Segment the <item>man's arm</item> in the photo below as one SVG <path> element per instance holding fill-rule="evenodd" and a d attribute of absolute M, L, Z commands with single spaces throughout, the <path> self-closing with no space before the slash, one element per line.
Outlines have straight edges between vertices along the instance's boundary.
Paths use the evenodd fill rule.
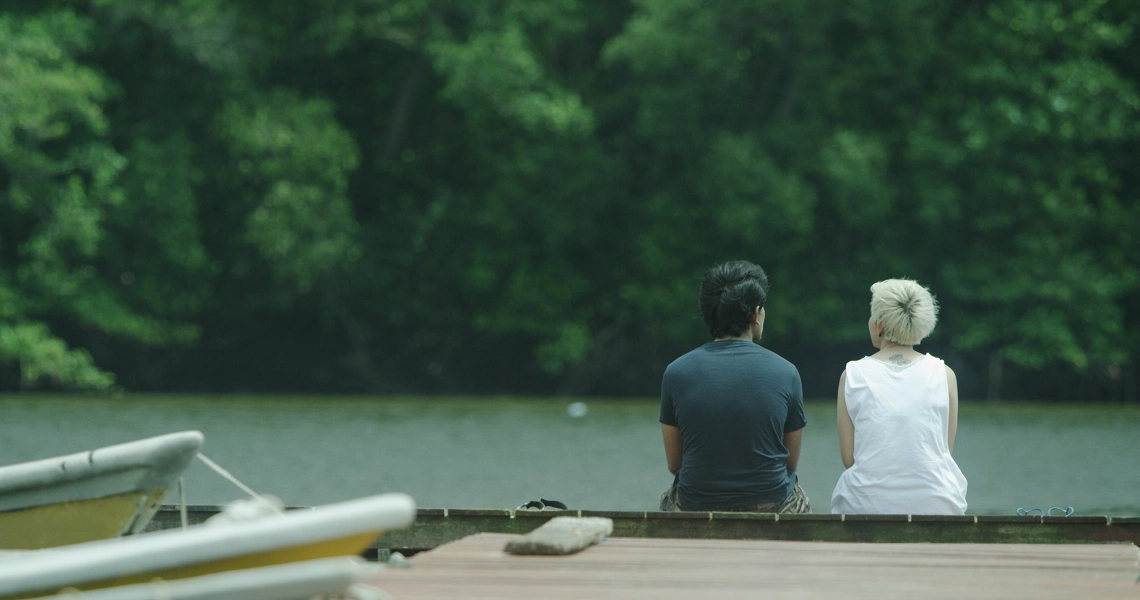
<path fill-rule="evenodd" d="M 796 431 L 784 433 L 784 444 L 789 453 L 786 463 L 789 472 L 795 472 L 797 468 L 801 448 L 804 428 L 802 428 Z"/>
<path fill-rule="evenodd" d="M 854 426 L 847 409 L 845 401 L 845 386 L 846 370 L 843 371 L 839 384 L 837 398 L 837 422 L 839 443 L 841 458 L 845 468 L 850 468 L 854 463 Z"/>
<path fill-rule="evenodd" d="M 958 411 L 958 392 L 956 378 L 954 371 L 948 366 L 944 367 L 947 375 L 949 398 L 948 446 L 948 450 L 952 453 L 956 434 Z"/>
<path fill-rule="evenodd" d="M 661 423 L 668 470 L 675 475 L 681 470 L 683 451 L 683 441 L 680 429 L 678 427 Z"/>

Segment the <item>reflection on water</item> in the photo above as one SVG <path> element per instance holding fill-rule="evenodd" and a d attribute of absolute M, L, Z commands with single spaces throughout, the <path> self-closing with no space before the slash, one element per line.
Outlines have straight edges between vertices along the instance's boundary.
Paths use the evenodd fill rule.
<path fill-rule="evenodd" d="M 276 495 L 289 505 L 319 504 L 390 491 L 408 492 L 424 507 L 513 507 L 539 497 L 564 501 L 573 509 L 653 510 L 671 477 L 666 470 L 655 401 L 588 401 L 588 413 L 577 419 L 567 414 L 568 400 L 276 397 L 128 396 L 124 397 L 0 395 L 0 464 L 32 460 L 184 429 L 199 429 L 207 435 L 203 452 L 257 491 Z M 1108 407 L 1063 407 L 1032 405 L 964 405 L 954 455 L 969 482 L 970 514 L 1013 514 L 1018 507 L 1074 506 L 1077 514 L 1140 514 L 1140 445 L 1135 442 L 1140 410 Z M 817 512 L 828 511 L 831 491 L 841 471 L 832 405 L 810 403 L 799 477 Z M 186 474 L 188 503 L 223 503 L 243 493 L 198 462 Z"/>

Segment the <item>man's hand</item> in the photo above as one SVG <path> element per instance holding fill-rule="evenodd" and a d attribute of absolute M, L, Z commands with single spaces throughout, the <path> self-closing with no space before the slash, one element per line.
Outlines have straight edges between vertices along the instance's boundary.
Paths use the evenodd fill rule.
<path fill-rule="evenodd" d="M 803 433 L 803 428 L 796 431 L 784 433 L 784 444 L 789 452 L 786 462 L 787 468 L 789 472 L 795 472 L 797 468 L 802 443 Z"/>

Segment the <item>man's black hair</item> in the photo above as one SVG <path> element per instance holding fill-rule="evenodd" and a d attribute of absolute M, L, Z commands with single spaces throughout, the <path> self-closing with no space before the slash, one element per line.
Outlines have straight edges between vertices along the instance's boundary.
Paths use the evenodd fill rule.
<path fill-rule="evenodd" d="M 738 337 L 748 330 L 753 312 L 757 307 L 764 307 L 769 287 L 767 275 L 761 267 L 747 261 L 732 261 L 713 268 L 707 271 L 702 278 L 699 305 L 702 316 L 714 339 L 725 337 Z"/>

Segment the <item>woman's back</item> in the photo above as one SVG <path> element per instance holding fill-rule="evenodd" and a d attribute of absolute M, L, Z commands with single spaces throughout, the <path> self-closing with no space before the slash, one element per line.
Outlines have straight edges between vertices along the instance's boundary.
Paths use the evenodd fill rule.
<path fill-rule="evenodd" d="M 966 480 L 951 456 L 948 445 L 949 403 L 946 368 L 940 359 L 926 354 L 918 360 L 905 365 L 890 364 L 868 357 L 847 364 L 844 388 L 846 408 L 854 427 L 854 464 L 841 475 L 832 497 L 832 512 L 850 514 L 963 514 L 966 508 Z"/>

